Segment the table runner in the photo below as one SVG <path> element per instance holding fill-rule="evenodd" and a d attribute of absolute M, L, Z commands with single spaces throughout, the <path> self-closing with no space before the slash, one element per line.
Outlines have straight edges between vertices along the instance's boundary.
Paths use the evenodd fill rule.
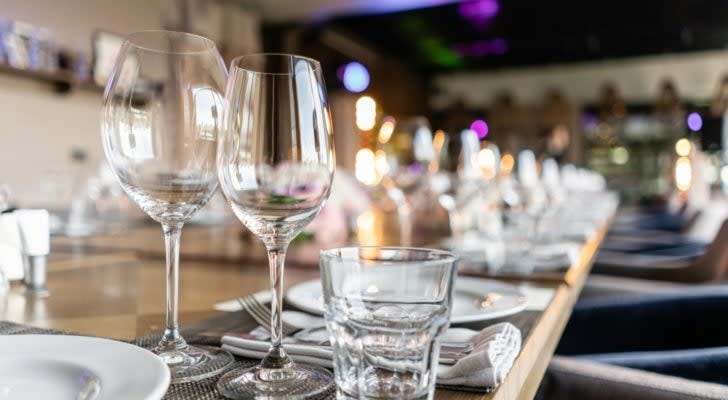
<path fill-rule="evenodd" d="M 222 333 L 242 333 L 247 332 L 257 325 L 245 311 L 226 313 L 226 314 L 194 323 L 182 329 L 182 333 L 189 343 L 204 345 L 219 346 Z M 220 375 L 200 381 L 171 385 L 163 400 L 226 400 L 216 391 L 216 383 Z M 521 330 L 524 344 L 541 316 L 542 311 L 525 311 L 513 316 L 495 320 L 487 321 L 488 324 L 504 321 L 511 322 Z M 49 329 L 39 328 L 6 321 L 0 321 L 0 335 L 33 334 L 68 335 L 79 335 L 74 333 Z M 162 334 L 151 334 L 127 342 L 151 350 L 158 342 Z M 231 369 L 246 369 L 256 364 L 260 361 L 235 356 L 235 362 Z M 438 385 L 440 387 L 453 390 L 483 392 L 475 388 L 457 387 Z M 333 389 L 319 398 L 321 400 L 335 400 Z M 484 328 L 484 322 L 461 325 L 469 328 L 478 329 Z"/>

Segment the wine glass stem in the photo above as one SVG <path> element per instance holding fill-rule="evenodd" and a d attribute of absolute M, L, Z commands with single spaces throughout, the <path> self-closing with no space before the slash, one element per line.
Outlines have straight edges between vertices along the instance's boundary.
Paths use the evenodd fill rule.
<path fill-rule="evenodd" d="M 165 241 L 166 259 L 166 327 L 162 339 L 161 346 L 165 347 L 169 350 L 179 350 L 187 347 L 186 343 L 179 332 L 178 308 L 179 302 L 179 246 L 182 224 L 172 225 L 163 224 L 163 229 Z"/>
<path fill-rule="evenodd" d="M 282 304 L 284 265 L 287 245 L 279 247 L 268 247 L 267 251 L 268 255 L 271 285 L 272 290 L 271 311 L 271 347 L 268 354 L 261 364 L 262 368 L 267 369 L 279 369 L 289 367 L 292 362 L 281 345 L 282 337 Z"/>

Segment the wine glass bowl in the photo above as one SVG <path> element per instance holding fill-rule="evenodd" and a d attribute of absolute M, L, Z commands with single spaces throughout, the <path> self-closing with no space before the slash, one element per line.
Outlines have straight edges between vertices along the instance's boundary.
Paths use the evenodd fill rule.
<path fill-rule="evenodd" d="M 329 371 L 316 367 L 297 365 L 289 358 L 282 345 L 281 313 L 284 260 L 288 244 L 318 213 L 330 193 L 334 169 L 331 119 L 320 65 L 317 61 L 301 56 L 281 54 L 258 54 L 239 57 L 232 61 L 226 93 L 226 109 L 222 133 L 219 142 L 217 164 L 221 188 L 236 215 L 246 227 L 266 245 L 269 260 L 272 291 L 271 349 L 259 366 L 244 371 L 232 370 L 218 381 L 218 390 L 227 397 L 238 399 L 254 398 L 285 399 L 307 398 L 324 392 L 332 388 L 333 376 Z"/>
<path fill-rule="evenodd" d="M 254 167 L 249 176 L 256 177 L 257 184 L 247 189 L 227 193 L 233 211 L 246 227 L 267 244 L 273 237 L 289 242 L 317 215 L 330 190 L 332 176 L 328 167 L 297 162 L 284 162 L 276 166 L 262 165 Z M 245 180 L 245 174 L 236 174 L 235 179 Z"/>
<path fill-rule="evenodd" d="M 182 223 L 209 200 L 217 185 L 215 162 L 217 143 L 216 138 L 223 107 L 222 91 L 226 76 L 214 43 L 203 37 L 179 32 L 147 31 L 130 34 L 123 47 L 105 90 L 102 122 L 104 147 L 108 161 L 126 192 L 152 218 L 159 222 Z"/>
<path fill-rule="evenodd" d="M 226 80 L 226 70 L 214 43 L 203 37 L 185 33 L 165 31 L 145 31 L 130 34 L 122 46 L 104 92 L 102 111 L 102 141 L 108 164 L 124 190 L 141 209 L 153 219 L 162 224 L 166 250 L 166 328 L 159 345 L 153 350 L 169 365 L 173 383 L 199 380 L 219 373 L 232 363 L 232 355 L 219 349 L 188 346 L 179 332 L 178 310 L 179 294 L 178 264 L 180 235 L 183 224 L 210 199 L 217 187 L 216 157 L 218 131 L 221 126 L 223 110 L 223 92 Z"/>

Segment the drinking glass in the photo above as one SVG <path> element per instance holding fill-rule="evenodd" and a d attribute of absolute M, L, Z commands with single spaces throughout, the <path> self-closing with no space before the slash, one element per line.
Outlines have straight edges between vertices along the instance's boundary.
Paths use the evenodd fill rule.
<path fill-rule="evenodd" d="M 182 226 L 213 194 L 217 186 L 216 161 L 217 137 L 222 122 L 223 94 L 226 77 L 225 67 L 213 42 L 201 36 L 170 31 L 146 31 L 129 34 L 122 46 L 104 92 L 102 123 L 102 140 L 106 158 L 124 190 L 143 211 L 162 225 L 166 249 L 166 327 L 160 342 L 153 351 L 167 363 L 174 383 L 194 381 L 215 375 L 231 364 L 233 359 L 229 353 L 214 348 L 189 346 L 180 334 L 178 315 L 179 289 L 179 243 Z"/>
<path fill-rule="evenodd" d="M 317 61 L 301 56 L 281 54 L 258 54 L 239 57 L 232 61 L 226 94 L 226 111 L 218 155 L 218 171 L 222 190 L 236 215 L 267 247 L 272 291 L 271 346 L 267 355 L 258 366 L 242 371 L 230 371 L 218 381 L 218 391 L 231 398 L 296 399 L 310 397 L 329 390 L 333 381 L 331 373 L 324 369 L 294 363 L 281 345 L 282 333 L 281 313 L 284 261 L 288 244 L 318 213 L 329 194 L 334 172 L 334 159 L 331 120 L 321 68 Z"/>
<path fill-rule="evenodd" d="M 325 318 L 333 350 L 334 367 L 338 399 L 433 399 L 440 347 L 439 338 L 449 325 L 457 258 L 451 253 L 437 250 L 389 247 L 358 247 L 322 251 L 320 265 L 325 307 Z"/>
<path fill-rule="evenodd" d="M 534 268 L 534 262 L 532 250 L 535 243 L 538 224 L 538 218 L 524 211 L 508 211 L 503 214 L 502 240 L 504 244 L 505 254 L 505 268 L 511 273 L 526 275 L 531 273 Z"/>

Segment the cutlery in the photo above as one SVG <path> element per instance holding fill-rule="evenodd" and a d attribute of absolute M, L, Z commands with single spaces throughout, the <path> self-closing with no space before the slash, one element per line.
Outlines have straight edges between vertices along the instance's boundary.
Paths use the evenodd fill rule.
<path fill-rule="evenodd" d="M 253 295 L 248 295 L 238 299 L 238 300 L 245 311 L 249 313 L 254 320 L 270 332 L 271 330 L 271 319 L 272 317 L 270 308 L 264 305 Z M 302 328 L 296 327 L 283 321 L 282 324 L 282 333 L 284 336 L 288 336 L 303 329 Z"/>

